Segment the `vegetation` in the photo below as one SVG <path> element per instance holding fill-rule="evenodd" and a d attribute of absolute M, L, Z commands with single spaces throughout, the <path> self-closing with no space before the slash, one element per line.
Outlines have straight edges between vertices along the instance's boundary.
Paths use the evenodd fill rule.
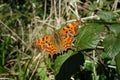
<path fill-rule="evenodd" d="M 120 15 L 120 0 L 1 0 L 0 3 L 0 79 L 4 80 L 8 79 L 9 80 L 71 80 L 119 80 L 120 72 Z M 35 46 L 34 44 L 36 40 L 54 31 L 54 27 L 57 30 L 64 26 L 67 23 L 77 19 L 77 20 L 81 19 L 82 23 L 80 28 L 78 30 L 78 34 L 75 38 L 74 46 L 75 50 L 68 50 L 61 54 L 54 55 L 52 59 L 47 53 L 42 54 Z"/>

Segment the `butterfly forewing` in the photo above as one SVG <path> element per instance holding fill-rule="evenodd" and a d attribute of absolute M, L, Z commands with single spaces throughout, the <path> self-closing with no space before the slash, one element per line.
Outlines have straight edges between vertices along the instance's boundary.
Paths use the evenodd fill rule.
<path fill-rule="evenodd" d="M 37 45 L 35 46 L 39 46 L 42 51 L 47 45 L 50 41 L 50 36 L 47 36 L 41 39 L 37 40 L 35 44 Z"/>
<path fill-rule="evenodd" d="M 61 29 L 60 32 L 61 34 L 66 35 L 66 34 L 75 36 L 76 34 L 77 36 L 77 28 L 80 23 L 80 21 L 75 21 L 71 23 L 70 23 Z"/>
<path fill-rule="evenodd" d="M 58 54 L 58 50 L 59 51 L 57 46 L 55 46 L 57 45 L 52 42 L 51 42 L 47 45 L 46 50 L 46 52 L 50 53 L 52 55 L 56 54 L 57 52 Z"/>

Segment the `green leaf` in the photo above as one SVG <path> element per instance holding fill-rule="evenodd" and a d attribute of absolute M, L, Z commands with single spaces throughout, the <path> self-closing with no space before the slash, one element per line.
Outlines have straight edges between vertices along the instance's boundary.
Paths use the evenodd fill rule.
<path fill-rule="evenodd" d="M 49 80 L 48 76 L 47 75 L 47 68 L 44 62 L 43 61 L 40 65 L 40 66 L 37 70 L 40 77 L 40 79 L 45 80 Z"/>
<path fill-rule="evenodd" d="M 120 24 L 112 24 L 109 26 L 110 30 L 115 34 L 116 37 L 120 32 Z"/>
<path fill-rule="evenodd" d="M 66 60 L 70 57 L 73 52 L 70 50 L 68 52 L 61 55 L 57 57 L 55 61 L 55 65 L 54 69 L 55 71 L 55 75 L 58 73 L 62 65 L 65 61 Z"/>
<path fill-rule="evenodd" d="M 114 17 L 114 13 L 110 11 L 98 11 L 97 15 L 102 19 L 108 22 L 109 21 L 111 21 Z"/>
<path fill-rule="evenodd" d="M 117 54 L 115 58 L 117 69 L 118 74 L 120 75 L 120 51 L 119 54 Z"/>
<path fill-rule="evenodd" d="M 104 29 L 103 25 L 95 23 L 91 24 L 89 24 L 85 26 L 82 28 L 80 28 L 78 32 L 79 34 L 76 39 L 75 45 L 78 51 L 79 50 L 80 50 L 88 48 L 95 48 L 97 45 L 100 39 L 100 38 L 97 33 L 102 32 Z"/>
<path fill-rule="evenodd" d="M 106 37 L 103 42 L 103 45 L 105 49 L 105 52 L 111 56 L 113 56 L 117 55 L 120 51 L 120 33 L 117 37 L 113 36 Z"/>
<path fill-rule="evenodd" d="M 93 3 L 93 5 L 92 3 L 89 7 L 90 10 L 96 10 L 98 6 L 98 4 L 95 0 Z"/>

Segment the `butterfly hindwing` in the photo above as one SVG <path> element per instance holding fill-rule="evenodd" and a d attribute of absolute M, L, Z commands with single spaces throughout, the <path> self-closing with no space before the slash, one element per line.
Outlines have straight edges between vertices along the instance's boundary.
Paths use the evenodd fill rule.
<path fill-rule="evenodd" d="M 62 50 L 65 51 L 69 48 L 72 48 L 72 45 L 74 41 L 74 38 L 73 37 L 68 35 L 64 35 L 63 37 L 62 35 L 62 39 L 63 39 L 61 43 Z"/>

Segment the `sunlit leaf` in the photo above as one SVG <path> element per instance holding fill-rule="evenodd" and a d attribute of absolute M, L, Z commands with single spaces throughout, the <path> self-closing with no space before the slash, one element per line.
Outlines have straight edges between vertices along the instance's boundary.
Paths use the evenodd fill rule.
<path fill-rule="evenodd" d="M 117 36 L 120 32 L 120 24 L 113 24 L 109 25 L 110 30 Z"/>
<path fill-rule="evenodd" d="M 80 31 L 78 32 L 79 34 L 76 39 L 76 40 L 75 44 L 77 49 L 80 50 L 88 48 L 95 48 L 97 45 L 100 39 L 100 38 L 97 33 L 102 32 L 104 29 L 103 25 L 94 23 L 93 24 L 89 24 L 78 30 Z"/>
<path fill-rule="evenodd" d="M 117 55 L 120 51 L 120 33 L 117 37 L 113 36 L 106 37 L 103 42 L 103 45 L 105 49 L 105 52 L 111 56 L 113 56 Z"/>

